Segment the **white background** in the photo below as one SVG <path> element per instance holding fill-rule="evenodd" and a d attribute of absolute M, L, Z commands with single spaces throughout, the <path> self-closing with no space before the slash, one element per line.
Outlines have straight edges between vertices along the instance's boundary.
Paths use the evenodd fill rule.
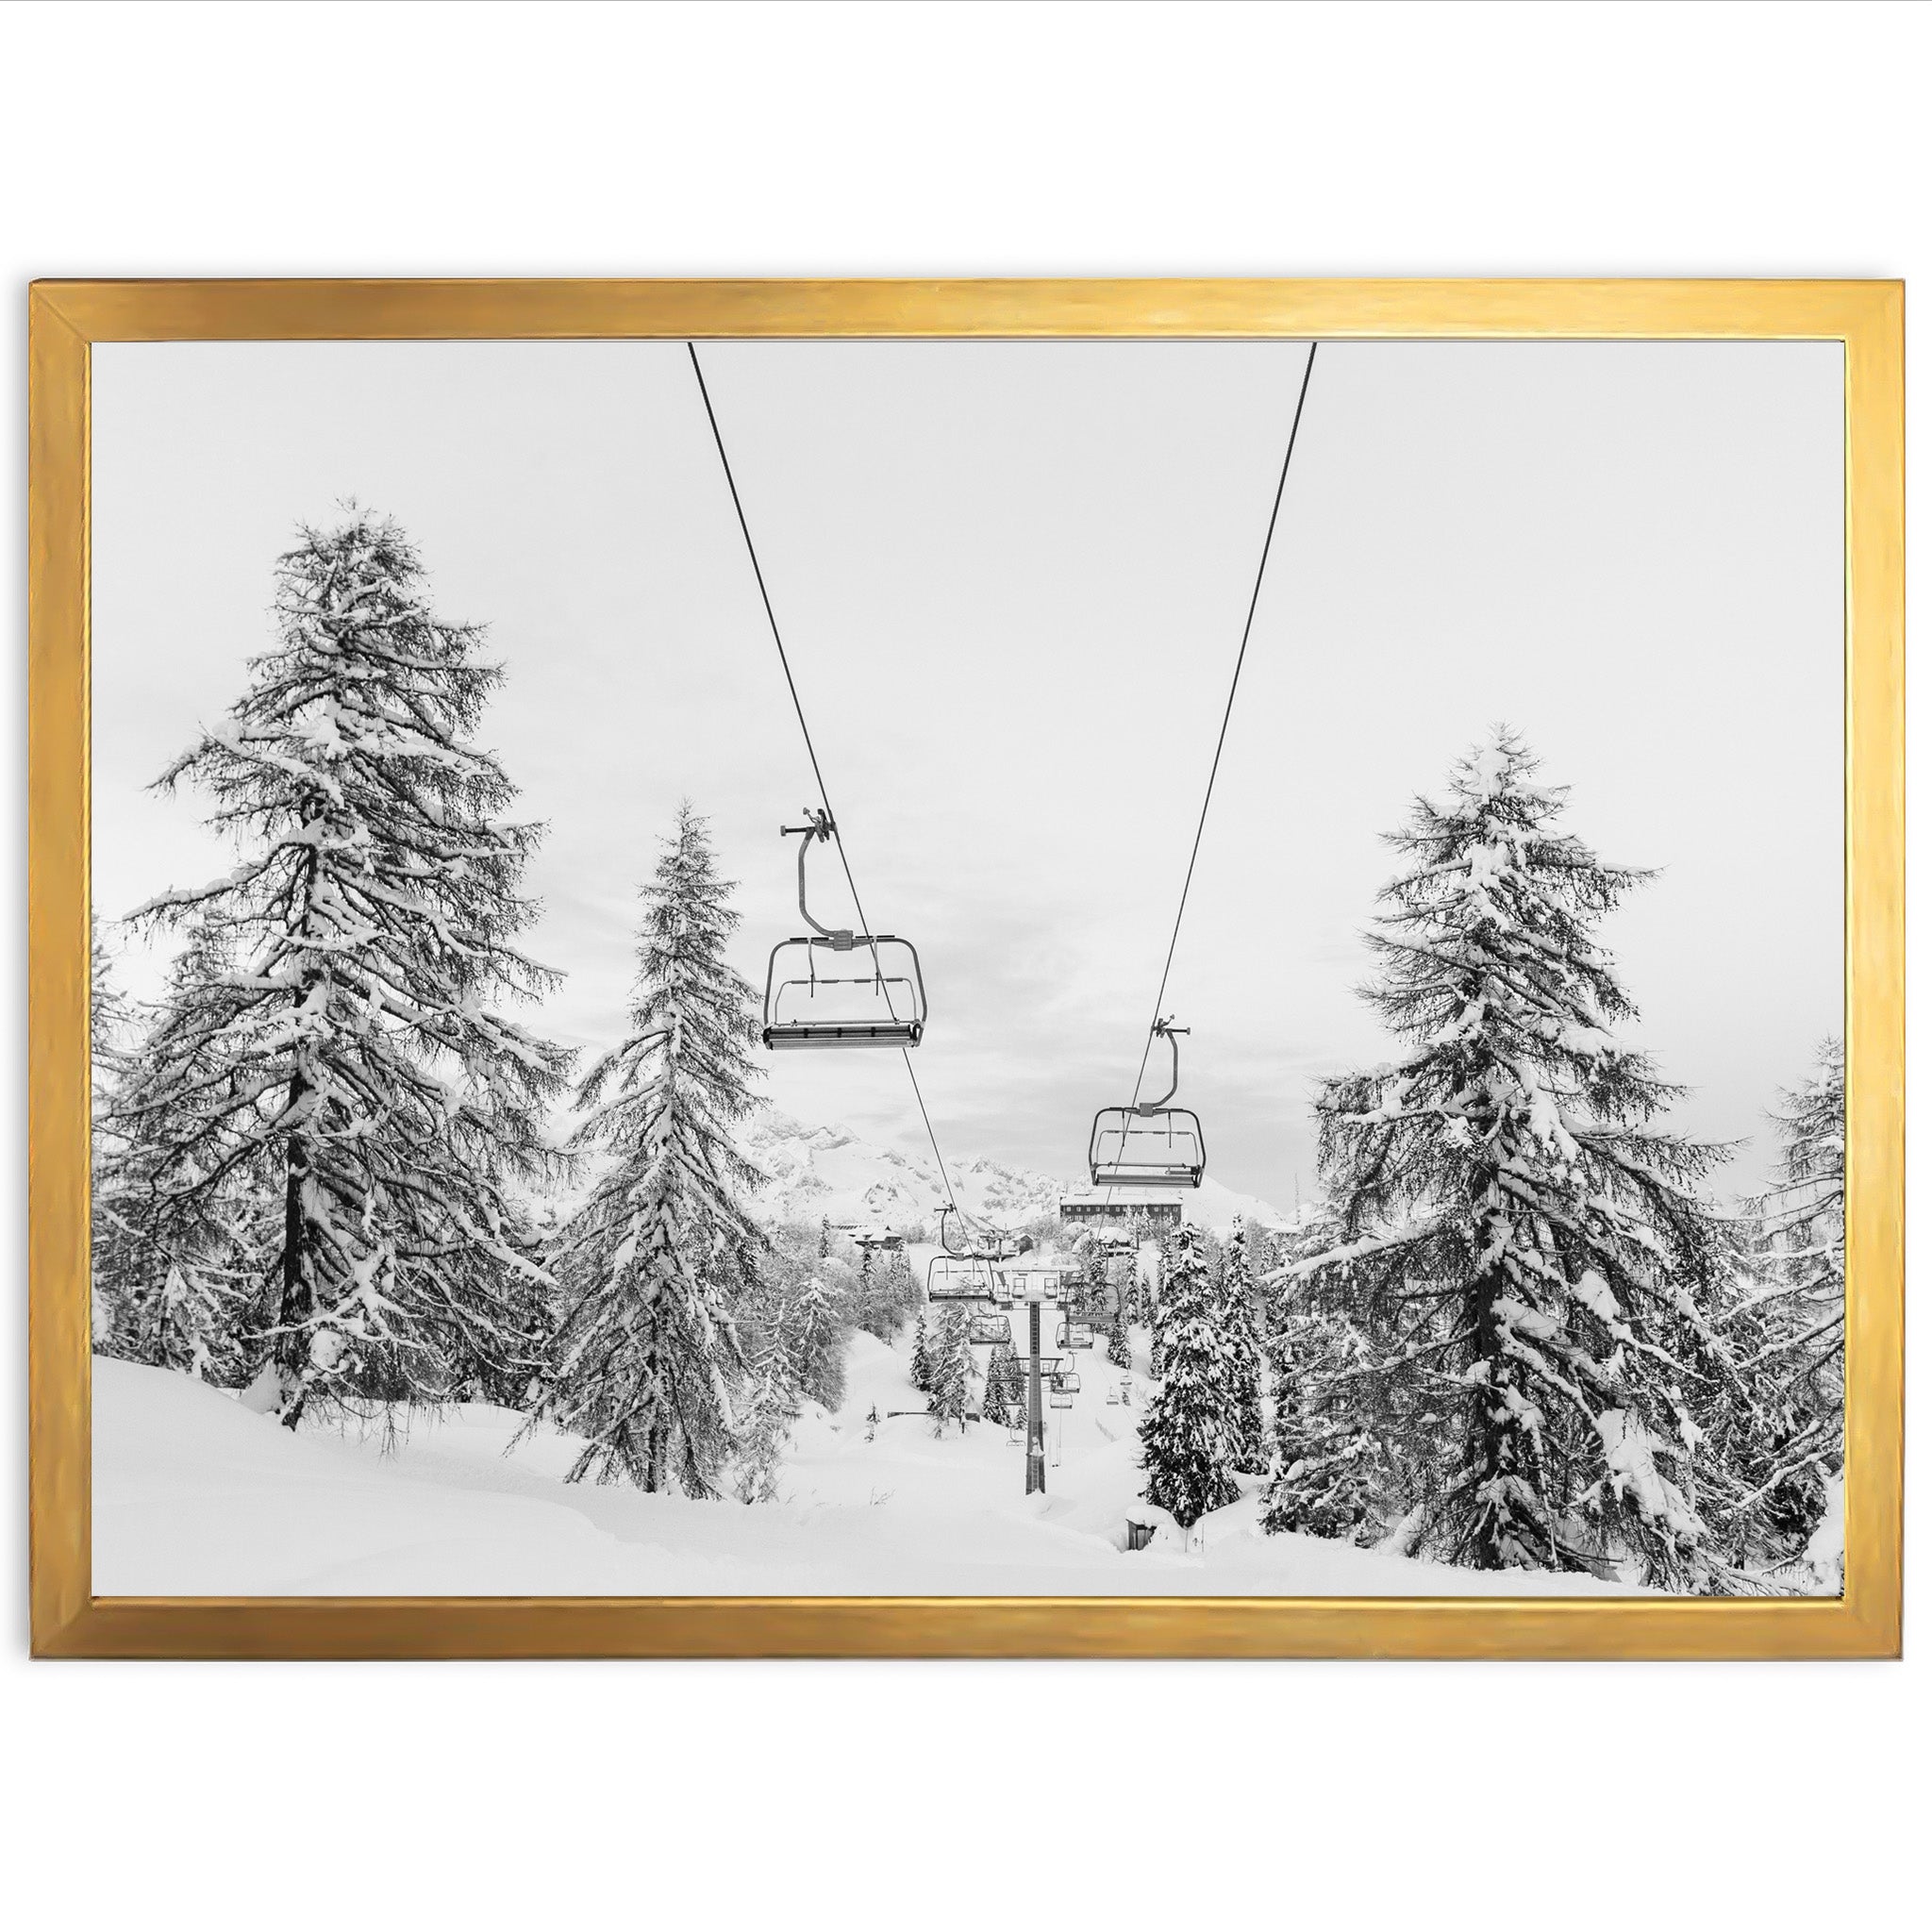
<path fill-rule="evenodd" d="M 10 287 L 0 326 L 15 372 L 25 368 L 25 283 L 32 275 L 1093 273 L 1932 275 L 1923 106 L 1926 16 L 1910 8 L 586 10 L 448 8 L 12 10 L 0 15 L 0 234 Z M 1925 1671 L 1907 1666 L 142 1666 L 25 1664 L 23 1322 L 5 1323 L 8 1519 L 16 1562 L 0 1719 L 5 1895 L 25 1923 L 547 1924 L 1089 1924 L 1109 1907 L 1135 1923 L 1672 1927 L 1904 1919 L 1920 1908 Z M 8 1213 L 24 1208 L 24 948 L 6 956 Z M 0 550 L 15 636 L 25 619 L 24 542 Z M 24 812 L 18 726 L 6 737 L 8 810 Z M 7 471 L 13 529 L 25 530 L 24 465 Z M 25 390 L 8 391 L 13 449 L 24 446 Z M 1032 1808 L 1050 1821 L 1033 1833 L 986 1827 Z M 24 908 L 24 838 L 7 847 Z"/>

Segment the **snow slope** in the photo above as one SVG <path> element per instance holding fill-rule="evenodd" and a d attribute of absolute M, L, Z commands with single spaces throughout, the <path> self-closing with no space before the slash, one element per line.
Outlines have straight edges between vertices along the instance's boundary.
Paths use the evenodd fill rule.
<path fill-rule="evenodd" d="M 1045 1496 L 1024 1496 L 1023 1449 L 1005 1430 L 977 1423 L 936 1440 L 906 1374 L 909 1335 L 893 1349 L 862 1333 L 854 1338 L 845 1406 L 802 1418 L 776 1504 L 752 1507 L 561 1482 L 575 1441 L 547 1430 L 510 1449 L 520 1418 L 489 1406 L 461 1406 L 441 1418 L 401 1417 L 391 1439 L 379 1426 L 292 1434 L 190 1377 L 100 1357 L 93 1364 L 93 1589 L 100 1594 L 1170 1594 L 1356 1595 L 1602 1592 L 1591 1578 L 1478 1574 L 1308 1538 L 1262 1535 L 1254 1494 L 1203 1521 L 1189 1540 L 1140 1500 L 1134 1431 L 1148 1382 L 1108 1369 L 1098 1350 L 1078 1358 L 1083 1386 L 1071 1409 L 1048 1412 L 1052 1459 Z M 1123 1549 L 1127 1516 L 1159 1525 L 1153 1546 L 1130 1555 Z"/>
<path fill-rule="evenodd" d="M 871 1143 L 836 1125 L 808 1125 L 774 1110 L 758 1114 L 743 1135 L 744 1151 L 772 1179 L 758 1196 L 758 1210 L 767 1220 L 814 1223 L 824 1216 L 841 1225 L 867 1222 L 898 1228 L 929 1224 L 941 1194 L 934 1163 Z M 1058 1211 L 1060 1192 L 1074 1183 L 979 1157 L 951 1165 L 954 1192 L 966 1215 L 1010 1227 Z M 1286 1218 L 1263 1200 L 1239 1194 L 1210 1177 L 1181 1197 L 1186 1218 L 1224 1234 L 1241 1214 L 1274 1226 Z"/>

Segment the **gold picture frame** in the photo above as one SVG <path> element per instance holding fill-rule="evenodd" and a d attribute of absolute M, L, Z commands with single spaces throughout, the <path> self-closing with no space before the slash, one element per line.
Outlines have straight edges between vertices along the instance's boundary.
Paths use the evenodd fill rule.
<path fill-rule="evenodd" d="M 1904 1101 L 1904 287 L 1893 281 L 44 281 L 29 290 L 30 594 L 29 614 L 29 1291 L 31 1639 L 38 1656 L 196 1657 L 772 1656 L 1798 1657 L 1896 1656 L 1901 1633 Z M 1845 389 L 1845 925 L 1847 1102 L 1846 1572 L 1840 1599 L 559 1598 L 102 1598 L 92 1593 L 89 1303 L 90 382 L 92 343 L 167 341 L 1054 337 L 1133 338 L 1821 340 L 1842 343 Z"/>

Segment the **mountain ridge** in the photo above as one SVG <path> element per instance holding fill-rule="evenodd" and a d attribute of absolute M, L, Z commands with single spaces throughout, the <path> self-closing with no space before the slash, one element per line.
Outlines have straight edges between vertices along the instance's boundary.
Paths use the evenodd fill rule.
<path fill-rule="evenodd" d="M 941 1192 L 934 1163 L 874 1143 L 834 1123 L 808 1124 L 768 1108 L 748 1124 L 739 1140 L 743 1154 L 769 1177 L 754 1198 L 755 1210 L 769 1219 L 810 1224 L 824 1217 L 841 1225 L 875 1224 L 900 1229 L 916 1224 L 930 1228 Z M 968 1219 L 1012 1226 L 1058 1212 L 1060 1196 L 1074 1184 L 982 1155 L 949 1163 L 954 1195 Z M 1258 1197 L 1239 1194 L 1210 1177 L 1180 1197 L 1186 1220 L 1224 1234 L 1239 1215 L 1270 1225 L 1285 1225 L 1291 1218 Z"/>

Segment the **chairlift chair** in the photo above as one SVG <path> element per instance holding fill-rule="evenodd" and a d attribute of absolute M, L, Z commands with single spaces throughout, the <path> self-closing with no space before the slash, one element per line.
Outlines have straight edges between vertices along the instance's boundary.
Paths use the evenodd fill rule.
<path fill-rule="evenodd" d="M 1064 1394 L 1070 1397 L 1080 1390 L 1080 1376 L 1076 1371 L 1070 1369 L 1055 1371 L 1050 1377 L 1052 1391 L 1056 1395 Z"/>
<path fill-rule="evenodd" d="M 1000 1304 L 999 1278 L 984 1261 L 971 1257 L 941 1254 L 934 1257 L 927 1266 L 926 1295 L 929 1303 L 964 1302 L 996 1307 Z"/>
<path fill-rule="evenodd" d="M 997 1345 L 1003 1342 L 1010 1343 L 1011 1334 L 1008 1319 L 1003 1312 L 974 1312 L 969 1319 L 969 1341 L 975 1345 Z"/>
<path fill-rule="evenodd" d="M 1023 1237 L 1016 1241 L 997 1230 L 960 1246 L 949 1230 L 949 1219 L 960 1211 L 949 1201 L 937 1209 L 939 1242 L 945 1257 L 956 1262 L 970 1263 L 980 1271 L 986 1285 L 981 1298 L 1003 1309 L 1012 1307 L 1017 1295 L 1006 1264 L 1033 1247 L 1030 1238 Z"/>
<path fill-rule="evenodd" d="M 1094 1334 L 1091 1324 L 1083 1321 L 1070 1320 L 1061 1324 L 1056 1341 L 1057 1346 L 1072 1350 L 1091 1350 L 1094 1345 Z"/>
<path fill-rule="evenodd" d="M 1178 1084 L 1178 1036 L 1191 1030 L 1174 1026 L 1171 1020 L 1156 1020 L 1153 1036 L 1168 1040 L 1173 1058 L 1170 1089 L 1158 1099 L 1101 1109 L 1094 1117 L 1090 1141 L 1089 1164 L 1091 1182 L 1095 1187 L 1198 1188 L 1205 1173 L 1205 1142 L 1198 1116 L 1191 1109 L 1169 1106 Z"/>
<path fill-rule="evenodd" d="M 926 1019 L 926 1002 L 918 955 L 912 944 L 894 936 L 824 927 L 808 912 L 806 897 L 806 855 L 813 841 L 829 842 L 837 833 L 828 812 L 808 808 L 805 826 L 781 826 L 781 836 L 801 836 L 798 865 L 799 910 L 810 933 L 777 942 L 769 958 L 761 1038 L 771 1050 L 918 1046 Z"/>

